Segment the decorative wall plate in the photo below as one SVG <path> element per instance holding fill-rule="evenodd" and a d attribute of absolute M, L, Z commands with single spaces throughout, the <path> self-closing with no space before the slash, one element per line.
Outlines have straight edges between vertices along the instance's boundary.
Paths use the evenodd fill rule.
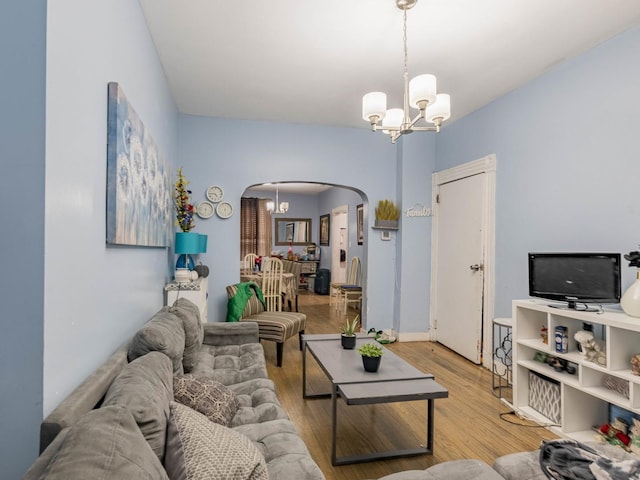
<path fill-rule="evenodd" d="M 206 192 L 206 196 L 210 202 L 216 203 L 221 201 L 224 195 L 223 189 L 220 186 L 214 185 L 208 187 Z"/>
<path fill-rule="evenodd" d="M 226 219 L 232 216 L 233 212 L 233 208 L 230 202 L 221 202 L 217 205 L 216 210 L 216 212 L 219 217 L 223 219 Z"/>
<path fill-rule="evenodd" d="M 198 216 L 204 219 L 209 218 L 214 214 L 214 206 L 211 202 L 207 201 L 202 201 L 197 205 L 196 212 Z"/>

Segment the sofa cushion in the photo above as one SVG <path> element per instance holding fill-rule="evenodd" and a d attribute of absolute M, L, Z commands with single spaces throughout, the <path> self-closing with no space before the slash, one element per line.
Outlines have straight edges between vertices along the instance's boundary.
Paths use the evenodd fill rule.
<path fill-rule="evenodd" d="M 274 479 L 291 479 L 324 480 L 324 475 L 310 455 L 306 446 L 298 434 L 291 420 L 280 419 L 257 424 L 234 427 L 233 430 L 247 436 L 264 457 L 267 463 L 269 478 Z"/>
<path fill-rule="evenodd" d="M 239 406 L 238 398 L 235 392 L 218 382 L 210 378 L 188 374 L 181 376 L 174 377 L 174 400 L 203 414 L 211 421 L 225 426 L 229 425 Z"/>
<path fill-rule="evenodd" d="M 176 402 L 172 402 L 167 442 L 167 450 L 165 460 L 165 467 L 171 480 L 229 479 L 269 480 L 264 458 L 248 438 L 228 428 L 210 421 L 204 415 Z"/>
<path fill-rule="evenodd" d="M 230 386 L 237 395 L 239 402 L 239 407 L 230 424 L 231 427 L 236 427 L 241 425 L 261 423 L 268 421 L 279 419 L 289 419 L 286 411 L 282 408 L 275 391 L 275 386 L 271 380 L 267 379 L 255 379 Z"/>
<path fill-rule="evenodd" d="M 163 353 L 169 357 L 172 361 L 174 374 L 180 375 L 184 372 L 182 363 L 185 341 L 185 334 L 182 322 L 177 316 L 165 310 L 161 310 L 153 316 L 151 320 L 144 325 L 137 331 L 129 345 L 128 354 L 128 360 L 131 361 L 152 351 L 157 351 Z"/>
<path fill-rule="evenodd" d="M 228 386 L 256 378 L 268 378 L 263 348 L 260 343 L 250 343 L 237 345 L 223 345 L 217 346 L 204 344 L 198 354 L 198 360 L 192 372 L 193 374 L 208 377 Z"/>
<path fill-rule="evenodd" d="M 172 385 L 173 381 L 172 365 L 170 359 L 165 355 L 159 352 L 151 352 L 129 363 L 116 378 L 106 393 L 103 405 L 124 405 L 131 411 L 144 436 L 159 459 L 163 460 L 167 424 L 169 415 L 169 405 L 173 397 Z"/>
<path fill-rule="evenodd" d="M 82 417 L 72 426 L 62 431 L 28 471 L 23 478 L 46 478 L 50 480 L 79 480 L 94 479 L 109 480 L 134 479 L 169 479 L 161 463 L 143 436 L 130 411 L 122 405 L 113 405 L 90 411 Z"/>
<path fill-rule="evenodd" d="M 191 301 L 185 298 L 178 298 L 171 307 L 167 307 L 169 312 L 172 313 L 182 320 L 185 336 L 185 341 L 183 359 L 183 365 L 185 373 L 191 372 L 197 360 L 197 353 L 202 346 L 204 333 L 201 322 L 199 308 Z"/>

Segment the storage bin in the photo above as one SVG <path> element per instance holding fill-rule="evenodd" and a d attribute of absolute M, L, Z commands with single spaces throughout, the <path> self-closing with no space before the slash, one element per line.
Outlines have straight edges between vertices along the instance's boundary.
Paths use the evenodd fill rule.
<path fill-rule="evenodd" d="M 554 423 L 559 424 L 561 420 L 561 409 L 560 386 L 559 382 L 544 376 L 535 372 L 529 371 L 529 406 L 543 415 Z"/>

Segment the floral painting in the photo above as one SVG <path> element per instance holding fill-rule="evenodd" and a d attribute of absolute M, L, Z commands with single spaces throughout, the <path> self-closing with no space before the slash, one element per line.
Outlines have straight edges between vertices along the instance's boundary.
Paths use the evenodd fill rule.
<path fill-rule="evenodd" d="M 107 159 L 107 230 L 106 240 L 108 244 L 137 245 L 144 246 L 163 247 L 170 245 L 172 204 L 172 187 L 166 162 L 162 158 L 152 137 L 125 96 L 118 83 L 112 82 L 108 84 Z"/>

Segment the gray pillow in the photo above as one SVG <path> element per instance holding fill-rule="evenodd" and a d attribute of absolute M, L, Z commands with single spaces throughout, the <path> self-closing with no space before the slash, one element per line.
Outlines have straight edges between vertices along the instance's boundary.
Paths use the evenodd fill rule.
<path fill-rule="evenodd" d="M 184 372 L 182 363 L 185 341 L 185 335 L 182 321 L 175 315 L 166 311 L 161 310 L 153 316 L 151 320 L 144 325 L 137 331 L 129 345 L 128 354 L 128 360 L 131 361 L 152 351 L 157 351 L 163 353 L 169 357 L 172 361 L 174 374 L 179 375 Z"/>
<path fill-rule="evenodd" d="M 231 420 L 236 413 L 239 407 L 239 401 L 236 393 L 232 390 L 220 383 L 210 378 L 190 374 L 174 377 L 174 400 L 203 414 L 211 421 L 226 426 L 230 424 Z"/>
<path fill-rule="evenodd" d="M 194 303 L 185 298 L 178 298 L 171 307 L 168 307 L 168 311 L 172 313 L 182 320 L 185 334 L 185 340 L 183 362 L 184 372 L 189 374 L 195 365 L 198 352 L 202 346 L 204 334 L 201 322 L 199 309 Z"/>
<path fill-rule="evenodd" d="M 43 472 L 42 478 L 49 480 L 82 480 L 93 479 L 110 480 L 133 479 L 169 479 L 161 463 L 141 433 L 131 413 L 125 406 L 115 405 L 93 410 L 84 415 L 73 426 L 68 428 L 55 455 L 51 457 Z"/>
<path fill-rule="evenodd" d="M 131 411 L 145 438 L 158 457 L 162 462 L 164 454 L 167 424 L 169 416 L 169 405 L 173 398 L 172 384 L 173 380 L 172 364 L 167 356 L 159 352 L 150 352 L 127 365 L 111 384 L 105 396 L 102 406 L 117 405 L 124 405 Z"/>
<path fill-rule="evenodd" d="M 223 480 L 230 479 L 269 480 L 265 459 L 247 437 L 233 430 L 210 421 L 202 414 L 178 403 L 172 402 L 167 441 L 167 449 L 165 457 L 165 468 L 171 480 Z"/>

